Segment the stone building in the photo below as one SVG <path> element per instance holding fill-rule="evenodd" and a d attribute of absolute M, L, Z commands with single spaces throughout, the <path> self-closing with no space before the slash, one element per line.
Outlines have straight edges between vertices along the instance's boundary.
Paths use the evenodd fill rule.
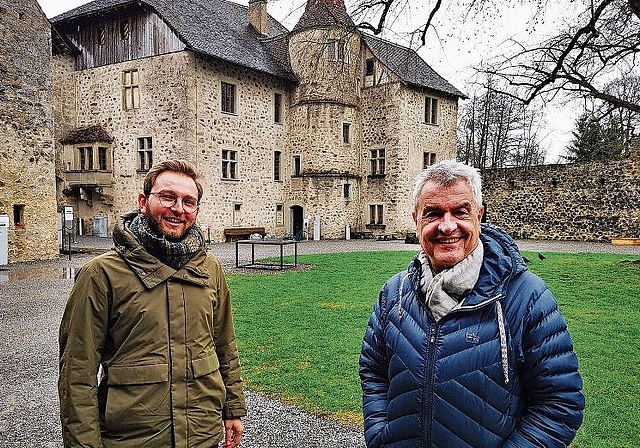
<path fill-rule="evenodd" d="M 456 155 L 457 100 L 465 96 L 431 69 L 414 51 L 358 31 L 347 13 L 343 0 L 312 0 L 291 32 L 267 14 L 267 0 L 250 0 L 248 7 L 221 0 L 172 1 L 168 0 L 96 0 L 54 18 L 51 23 L 75 51 L 54 52 L 54 82 L 58 187 L 59 204 L 73 206 L 84 222 L 84 232 L 91 233 L 98 221 L 112 227 L 119 214 L 133 208 L 144 177 L 152 163 L 175 157 L 188 159 L 198 167 L 205 191 L 198 223 L 213 241 L 261 228 L 268 234 L 304 236 L 318 220 L 322 238 L 343 238 L 346 230 L 376 234 L 401 234 L 413 228 L 410 199 L 414 176 L 427 164 Z"/>
<path fill-rule="evenodd" d="M 36 0 L 0 0 L 0 215 L 8 215 L 8 259 L 9 263 L 54 258 L 59 252 L 56 230 L 56 212 L 55 150 L 53 140 L 53 127 L 51 53 L 51 26 Z"/>

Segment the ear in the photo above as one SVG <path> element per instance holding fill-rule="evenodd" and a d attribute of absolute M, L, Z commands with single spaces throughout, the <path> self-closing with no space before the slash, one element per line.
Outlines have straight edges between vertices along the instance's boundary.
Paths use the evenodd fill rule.
<path fill-rule="evenodd" d="M 412 214 L 412 218 L 415 224 L 417 225 L 417 215 L 416 211 L 413 211 Z"/>
<path fill-rule="evenodd" d="M 143 194 L 145 193 L 140 193 L 137 200 L 139 209 L 142 213 L 146 213 L 147 209 L 147 197 Z"/>
<path fill-rule="evenodd" d="M 478 213 L 478 221 L 480 222 L 482 221 L 482 217 L 484 213 L 484 207 L 480 207 Z"/>

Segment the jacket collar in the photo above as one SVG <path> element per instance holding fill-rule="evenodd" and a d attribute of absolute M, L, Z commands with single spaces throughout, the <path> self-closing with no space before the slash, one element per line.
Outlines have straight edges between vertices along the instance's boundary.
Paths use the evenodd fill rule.
<path fill-rule="evenodd" d="M 490 224 L 481 224 L 480 242 L 484 245 L 484 258 L 479 278 L 472 292 L 461 301 L 460 309 L 476 308 L 501 298 L 505 291 L 511 278 L 515 275 L 527 269 L 515 241 L 503 230 Z M 418 292 L 421 272 L 421 264 L 416 255 L 408 270 L 409 274 Z"/>
<path fill-rule="evenodd" d="M 207 252 L 203 249 L 197 252 L 185 266 L 177 270 L 165 264 L 147 252 L 128 229 L 126 223 L 131 221 L 139 212 L 135 211 L 122 215 L 121 219 L 114 228 L 113 237 L 116 251 L 124 260 L 132 271 L 137 276 L 147 289 L 151 289 L 171 278 L 203 286 L 208 286 L 209 275 L 204 268 Z"/>

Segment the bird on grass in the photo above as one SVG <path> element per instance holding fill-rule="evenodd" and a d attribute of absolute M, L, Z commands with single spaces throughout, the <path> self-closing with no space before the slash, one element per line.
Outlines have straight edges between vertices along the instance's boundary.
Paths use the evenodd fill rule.
<path fill-rule="evenodd" d="M 538 256 L 540 260 L 542 260 L 546 259 L 546 256 L 545 256 L 541 253 L 539 251 Z"/>
<path fill-rule="evenodd" d="M 524 256 L 522 256 L 523 259 L 525 263 L 528 263 L 526 264 L 530 263 L 531 260 Z"/>

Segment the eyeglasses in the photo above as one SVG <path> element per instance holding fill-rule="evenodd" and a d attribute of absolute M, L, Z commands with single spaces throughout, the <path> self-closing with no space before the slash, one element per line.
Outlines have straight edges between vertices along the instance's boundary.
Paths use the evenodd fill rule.
<path fill-rule="evenodd" d="M 156 195 L 158 198 L 160 203 L 163 207 L 170 208 L 174 206 L 178 202 L 179 198 L 172 194 L 164 191 L 158 192 L 150 192 L 149 195 Z M 199 203 L 195 198 L 187 196 L 180 200 L 184 212 L 189 213 L 195 213 L 199 207 Z"/>

